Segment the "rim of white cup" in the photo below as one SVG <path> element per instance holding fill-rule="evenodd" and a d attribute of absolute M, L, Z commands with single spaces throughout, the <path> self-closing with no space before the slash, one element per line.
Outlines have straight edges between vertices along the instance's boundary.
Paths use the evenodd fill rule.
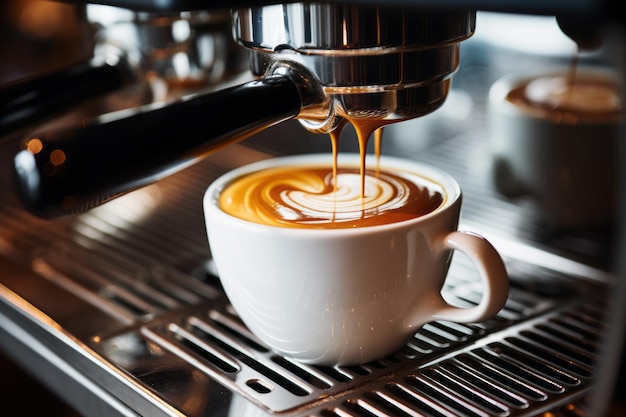
<path fill-rule="evenodd" d="M 456 202 L 462 200 L 462 191 L 458 182 L 453 176 L 438 168 L 421 162 L 399 157 L 380 155 L 380 167 L 384 168 L 388 166 L 411 172 L 441 185 L 444 191 L 444 200 L 441 205 L 431 212 L 411 219 L 391 223 L 353 228 L 314 228 L 267 225 L 239 218 L 223 211 L 217 203 L 218 197 L 227 184 L 244 174 L 279 165 L 292 164 L 314 164 L 325 163 L 332 164 L 332 153 L 314 153 L 273 157 L 255 162 L 233 169 L 215 179 L 208 187 L 203 198 L 205 216 L 221 216 L 246 226 L 268 230 L 279 230 L 283 233 L 314 234 L 332 235 L 350 233 L 351 235 L 381 230 L 391 230 L 404 227 L 408 224 L 421 223 L 439 215 L 440 212 L 450 209 Z M 338 157 L 338 166 L 355 166 L 360 157 L 358 153 L 340 153 Z M 368 155 L 367 162 L 368 166 L 375 164 L 374 155 Z"/>

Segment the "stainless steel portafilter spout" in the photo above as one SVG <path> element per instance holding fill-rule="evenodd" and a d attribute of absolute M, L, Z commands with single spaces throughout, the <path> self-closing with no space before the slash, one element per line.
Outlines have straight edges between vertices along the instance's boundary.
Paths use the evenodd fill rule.
<path fill-rule="evenodd" d="M 325 93 L 330 99 L 334 118 L 320 122 L 312 118 L 300 117 L 301 123 L 310 130 L 317 132 L 333 131 L 339 118 L 359 119 L 363 118 L 396 121 L 414 118 L 430 113 L 442 105 L 448 93 L 452 75 L 458 69 L 460 42 L 472 36 L 475 26 L 475 10 L 438 10 L 337 3 L 293 3 L 272 5 L 238 10 L 234 13 L 234 30 L 236 41 L 252 50 L 252 71 L 259 76 L 265 75 L 267 67 L 278 61 L 294 61 L 308 69 L 320 82 Z"/>

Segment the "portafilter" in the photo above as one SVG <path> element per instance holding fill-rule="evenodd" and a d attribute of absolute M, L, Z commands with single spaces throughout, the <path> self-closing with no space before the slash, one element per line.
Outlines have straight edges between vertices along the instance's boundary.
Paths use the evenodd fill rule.
<path fill-rule="evenodd" d="M 176 172 L 229 144 L 243 139 L 280 122 L 296 118 L 308 129 L 317 133 L 331 133 L 343 120 L 376 119 L 392 122 L 413 118 L 430 113 L 442 105 L 448 93 L 452 76 L 458 66 L 461 41 L 472 35 L 475 25 L 475 12 L 470 10 L 439 11 L 427 9 L 348 4 L 292 3 L 241 9 L 232 11 L 233 31 L 236 41 L 250 50 L 251 71 L 258 79 L 237 86 L 210 92 L 194 94 L 166 104 L 155 104 L 104 115 L 73 128 L 35 133 L 22 141 L 22 150 L 14 157 L 14 169 L 19 193 L 28 209 L 45 218 L 81 212 Z"/>

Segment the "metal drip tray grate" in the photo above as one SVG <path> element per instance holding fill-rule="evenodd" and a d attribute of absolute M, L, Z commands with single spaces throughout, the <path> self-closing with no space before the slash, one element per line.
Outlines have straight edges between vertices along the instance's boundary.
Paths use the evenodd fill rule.
<path fill-rule="evenodd" d="M 187 363 L 193 363 L 207 375 L 272 412 L 293 412 L 299 414 L 327 416 L 404 415 L 402 410 L 418 410 L 435 415 L 523 415 L 536 408 L 553 406 L 555 402 L 586 390 L 592 377 L 602 328 L 594 325 L 595 317 L 602 314 L 602 305 L 585 304 L 561 310 L 541 319 L 510 328 L 495 340 L 480 337 L 488 333 L 483 329 L 440 323 L 430 324 L 416 334 L 415 340 L 393 356 L 360 366 L 331 368 L 304 365 L 273 354 L 259 342 L 230 314 L 215 310 L 202 317 L 194 316 L 141 329 L 145 353 L 166 351 Z M 106 342 L 98 350 L 113 351 L 129 337 L 134 338 L 137 334 L 121 335 Z"/>
<path fill-rule="evenodd" d="M 563 259 L 567 272 L 506 255 L 512 288 L 506 306 L 497 316 L 487 322 L 468 325 L 445 322 L 427 323 L 399 352 L 375 362 L 353 367 L 321 367 L 304 365 L 271 352 L 244 327 L 224 295 L 210 257 L 201 206 L 202 193 L 212 178 L 233 167 L 271 156 L 248 147 L 234 146 L 186 171 L 79 216 L 50 222 L 29 216 L 10 196 L 0 199 L 0 345 L 43 379 L 50 373 L 49 385 L 70 402 L 79 401 L 76 407 L 91 415 L 210 416 L 317 416 L 321 417 L 420 416 L 532 416 L 564 404 L 580 403 L 591 387 L 605 322 L 604 285 L 597 277 L 585 275 L 594 269 Z M 460 306 L 475 305 L 482 295 L 474 267 L 462 254 L 456 254 L 444 290 L 447 301 Z M 70 367 L 80 374 L 62 388 L 56 382 Z M 477 202 L 468 191 L 468 220 L 476 222 Z M 72 392 L 72 382 L 88 398 L 83 405 Z M 32 357 L 43 358 L 51 366 L 40 366 Z M 500 202 L 490 205 L 491 210 L 504 211 Z M 95 399 L 105 405 L 93 410 Z M 486 231 L 498 228 L 489 224 Z"/>

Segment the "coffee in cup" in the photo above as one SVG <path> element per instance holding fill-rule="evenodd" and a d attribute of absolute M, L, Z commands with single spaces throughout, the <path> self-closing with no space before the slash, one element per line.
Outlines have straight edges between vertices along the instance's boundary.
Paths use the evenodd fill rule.
<path fill-rule="evenodd" d="M 219 205 L 222 210 L 231 215 L 249 221 L 272 226 L 294 228 L 355 228 L 388 224 L 411 219 L 431 213 L 443 203 L 444 195 L 440 185 L 429 179 L 408 171 L 389 172 L 378 169 L 365 171 L 365 188 L 362 196 L 360 167 L 335 169 L 328 160 L 324 165 L 284 165 L 252 172 L 229 184 L 220 194 Z"/>
<path fill-rule="evenodd" d="M 275 351 L 303 362 L 322 365 L 347 365 L 364 363 L 385 357 L 403 346 L 425 323 L 435 320 L 478 322 L 493 316 L 503 307 L 508 295 L 508 277 L 501 257 L 489 242 L 475 233 L 457 231 L 461 205 L 461 189 L 452 177 L 432 167 L 397 158 L 383 157 L 365 175 L 362 189 L 360 155 L 343 154 L 335 171 L 332 155 L 320 154 L 273 158 L 236 169 L 215 180 L 209 187 L 204 198 L 205 217 L 210 248 L 225 293 L 242 320 L 257 337 Z M 484 289 L 482 300 L 475 306 L 463 308 L 447 304 L 441 293 L 454 250 L 462 251 L 474 261 Z"/>

